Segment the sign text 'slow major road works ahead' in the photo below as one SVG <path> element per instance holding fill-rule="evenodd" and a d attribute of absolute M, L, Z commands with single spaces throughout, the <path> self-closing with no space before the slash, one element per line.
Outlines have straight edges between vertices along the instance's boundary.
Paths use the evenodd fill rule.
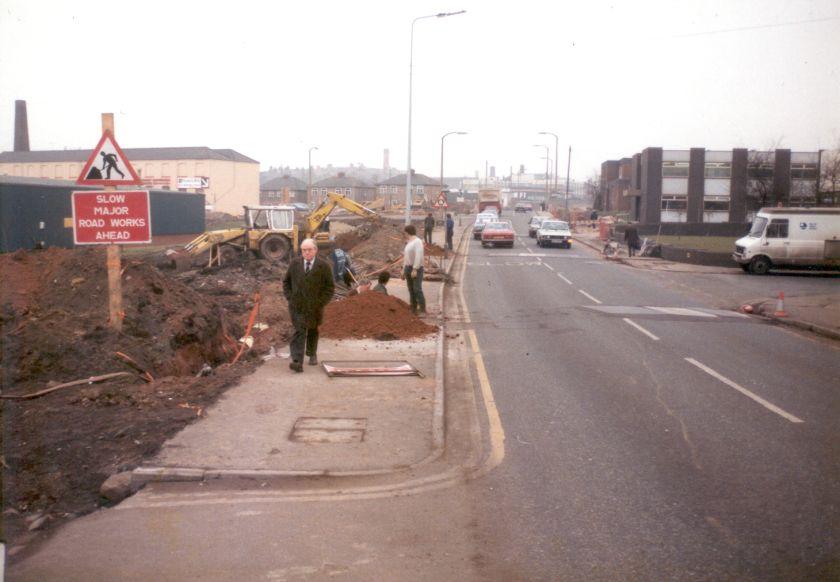
<path fill-rule="evenodd" d="M 137 191 L 116 190 L 112 191 L 83 191 L 72 192 L 74 240 L 76 245 L 93 244 L 124 244 L 151 243 L 151 233 L 149 195 L 148 191 Z"/>

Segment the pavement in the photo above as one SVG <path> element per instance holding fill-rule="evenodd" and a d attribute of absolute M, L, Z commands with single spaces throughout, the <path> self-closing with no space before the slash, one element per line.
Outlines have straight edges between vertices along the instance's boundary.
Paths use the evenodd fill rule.
<path fill-rule="evenodd" d="M 289 368 L 288 346 L 278 346 L 262 367 L 225 393 L 200 422 L 190 425 L 163 445 L 158 455 L 133 471 L 132 484 L 135 489 L 151 481 L 194 481 L 223 478 L 257 478 L 330 475 L 335 476 L 379 475 L 408 470 L 432 461 L 444 451 L 443 386 L 443 327 L 436 333 L 409 341 L 342 340 L 320 339 L 318 354 L 321 366 L 304 365 L 304 373 L 293 373 Z M 421 376 L 379 377 L 329 377 L 321 365 L 326 362 L 408 361 L 420 372 Z M 423 281 L 428 313 L 424 320 L 432 325 L 443 321 L 443 281 Z M 408 302 L 408 290 L 403 280 L 393 279 L 388 284 L 389 293 Z M 456 229 L 456 245 L 468 230 L 466 222 Z M 443 246 L 443 228 L 436 228 L 433 241 Z M 449 270 L 453 262 L 449 256 L 443 266 Z"/>
<path fill-rule="evenodd" d="M 753 301 L 749 303 L 755 315 L 770 319 L 780 324 L 810 331 L 835 340 L 840 340 L 840 292 L 835 293 L 789 296 L 784 299 L 782 316 L 776 314 L 777 302 L 776 297 Z M 616 261 L 634 268 L 679 273 L 690 273 L 714 275 L 721 274 L 740 276 L 747 276 L 738 265 L 731 268 L 697 265 L 670 261 L 654 257 L 628 257 L 626 251 L 622 247 L 616 257 L 607 259 Z M 603 250 L 605 242 L 600 239 L 597 231 L 584 231 L 574 233 L 573 238 L 579 242 L 599 252 Z"/>

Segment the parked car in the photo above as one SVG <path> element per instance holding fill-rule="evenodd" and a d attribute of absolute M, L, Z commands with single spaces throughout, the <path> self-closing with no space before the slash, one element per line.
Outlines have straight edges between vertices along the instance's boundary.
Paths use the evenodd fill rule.
<path fill-rule="evenodd" d="M 530 220 L 528 229 L 528 233 L 530 238 L 535 238 L 538 230 L 543 220 L 549 219 L 553 218 L 549 215 L 539 214 L 533 216 Z"/>
<path fill-rule="evenodd" d="M 474 239 L 479 240 L 481 239 L 481 235 L 484 228 L 487 223 L 490 222 L 498 221 L 498 216 L 494 213 L 479 213 L 476 218 L 473 228 L 473 233 Z"/>
<path fill-rule="evenodd" d="M 542 222 L 536 234 L 537 244 L 541 247 L 551 246 L 556 244 L 564 248 L 571 248 L 572 241 L 570 228 L 567 222 L 558 220 L 548 219 Z"/>
<path fill-rule="evenodd" d="M 525 213 L 533 211 L 533 207 L 531 203 L 526 203 L 520 202 L 515 205 L 514 212 L 520 212 Z"/>
<path fill-rule="evenodd" d="M 485 225 L 481 234 L 481 243 L 483 247 L 491 246 L 504 245 L 513 248 L 515 240 L 515 233 L 512 224 L 507 221 L 498 221 L 496 222 L 489 222 Z"/>

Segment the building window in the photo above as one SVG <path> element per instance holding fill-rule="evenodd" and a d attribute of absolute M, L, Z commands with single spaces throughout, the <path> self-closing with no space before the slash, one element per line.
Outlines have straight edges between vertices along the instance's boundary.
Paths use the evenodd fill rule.
<path fill-rule="evenodd" d="M 774 167 L 772 163 L 766 162 L 754 162 L 748 164 L 747 172 L 748 174 L 748 178 L 756 180 L 772 178 Z"/>
<path fill-rule="evenodd" d="M 687 199 L 683 196 L 663 196 L 661 200 L 661 209 L 667 211 L 685 211 L 687 208 Z"/>
<path fill-rule="evenodd" d="M 810 163 L 797 163 L 791 165 L 791 179 L 812 180 L 816 180 L 818 175 L 817 165 Z"/>
<path fill-rule="evenodd" d="M 705 178 L 731 178 L 731 163 L 725 162 L 711 163 L 707 162 L 705 165 Z"/>
<path fill-rule="evenodd" d="M 713 212 L 717 211 L 724 212 L 729 212 L 729 200 L 704 200 L 704 212 Z"/>
<path fill-rule="evenodd" d="M 416 188 L 416 194 L 421 195 L 422 195 L 425 193 L 424 186 L 420 185 L 419 184 Z"/>
<path fill-rule="evenodd" d="M 689 174 L 689 162 L 662 162 L 662 178 L 680 178 L 682 177 L 687 178 Z"/>
<path fill-rule="evenodd" d="M 390 191 L 392 194 L 396 194 L 397 192 L 397 186 L 392 186 L 390 187 Z"/>

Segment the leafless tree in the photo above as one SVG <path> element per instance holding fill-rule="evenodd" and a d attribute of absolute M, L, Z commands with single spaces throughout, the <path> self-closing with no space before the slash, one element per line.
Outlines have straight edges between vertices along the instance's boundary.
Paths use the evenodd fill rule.
<path fill-rule="evenodd" d="M 782 146 L 783 139 L 780 137 L 769 144 L 765 150 L 749 150 L 748 155 L 748 166 L 747 170 L 748 186 L 747 210 L 756 210 L 772 204 L 773 198 L 773 192 L 775 157 L 775 151 Z"/>
<path fill-rule="evenodd" d="M 591 175 L 585 182 L 585 188 L 586 196 L 591 200 L 591 204 L 594 209 L 603 209 L 603 196 L 601 184 L 600 172 L 595 171 Z"/>
<path fill-rule="evenodd" d="M 820 205 L 826 202 L 832 206 L 837 206 L 840 202 L 840 142 L 835 150 L 824 150 L 821 156 L 820 179 L 820 192 L 818 195 L 818 204 Z"/>

